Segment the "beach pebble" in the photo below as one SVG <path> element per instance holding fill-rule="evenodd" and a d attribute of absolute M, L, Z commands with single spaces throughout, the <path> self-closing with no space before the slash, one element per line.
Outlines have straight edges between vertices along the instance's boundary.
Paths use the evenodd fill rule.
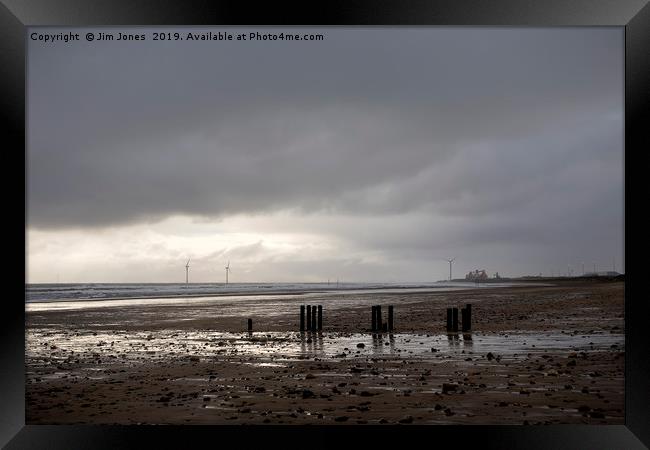
<path fill-rule="evenodd" d="M 365 348 L 365 344 L 363 343 L 358 343 L 357 346 L 357 348 Z"/>
<path fill-rule="evenodd" d="M 449 383 L 443 383 L 442 388 L 442 392 L 446 394 L 447 393 L 457 390 L 458 386 L 457 384 Z"/>
<path fill-rule="evenodd" d="M 306 389 L 304 391 L 303 389 L 302 395 L 303 399 L 316 397 L 313 391 Z"/>

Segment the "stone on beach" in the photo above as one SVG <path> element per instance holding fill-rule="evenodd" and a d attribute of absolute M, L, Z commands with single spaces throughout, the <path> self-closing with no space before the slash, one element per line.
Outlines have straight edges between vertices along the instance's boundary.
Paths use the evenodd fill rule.
<path fill-rule="evenodd" d="M 445 394 L 452 392 L 457 390 L 459 386 L 458 384 L 448 383 L 443 383 L 442 388 L 442 392 Z"/>

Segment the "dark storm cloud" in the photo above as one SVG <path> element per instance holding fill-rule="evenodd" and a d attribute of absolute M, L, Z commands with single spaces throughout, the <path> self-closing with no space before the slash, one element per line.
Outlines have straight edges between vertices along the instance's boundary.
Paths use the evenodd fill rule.
<path fill-rule="evenodd" d="M 408 241 L 408 229 L 395 230 L 395 251 L 411 252 L 427 246 L 422 225 L 442 230 L 440 218 L 450 217 L 447 242 L 519 241 L 542 245 L 564 233 L 568 242 L 575 238 L 584 246 L 617 227 L 615 243 L 622 240 L 622 31 L 617 29 L 400 29 L 350 30 L 321 28 L 324 42 L 95 42 L 53 46 L 30 42 L 28 68 L 28 218 L 31 228 L 99 227 L 157 220 L 177 213 L 210 217 L 291 209 L 306 214 L 320 211 L 371 216 L 418 213 L 429 217 L 428 222 L 410 225 L 414 240 Z M 360 243 L 392 248 L 390 229 L 381 236 L 347 227 L 339 232 Z"/>

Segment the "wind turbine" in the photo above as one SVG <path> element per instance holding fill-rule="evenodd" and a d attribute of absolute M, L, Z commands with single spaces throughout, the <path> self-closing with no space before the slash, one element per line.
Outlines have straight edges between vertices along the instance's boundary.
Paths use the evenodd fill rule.
<path fill-rule="evenodd" d="M 226 274 L 226 286 L 228 283 L 228 275 L 231 270 L 230 267 L 230 263 L 228 260 L 228 263 L 226 267 L 225 266 Z"/>
<path fill-rule="evenodd" d="M 190 259 L 188 259 L 188 260 L 185 267 L 186 269 L 186 284 L 188 284 L 188 279 L 189 265 Z"/>
<path fill-rule="evenodd" d="M 450 259 L 445 259 L 449 264 L 449 281 L 453 280 L 452 279 L 452 262 L 456 259 L 454 258 Z"/>

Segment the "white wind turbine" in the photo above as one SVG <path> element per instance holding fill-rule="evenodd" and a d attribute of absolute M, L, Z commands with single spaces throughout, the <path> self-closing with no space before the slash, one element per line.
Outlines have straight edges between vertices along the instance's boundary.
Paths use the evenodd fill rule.
<path fill-rule="evenodd" d="M 230 265 L 230 261 L 228 261 L 228 263 L 226 267 L 225 266 L 226 276 L 226 286 L 228 283 L 228 277 L 230 270 L 231 272 Z"/>
<path fill-rule="evenodd" d="M 188 278 L 189 266 L 190 268 L 189 264 L 190 260 L 189 258 L 188 260 L 185 267 L 186 269 L 186 284 L 188 284 Z"/>
<path fill-rule="evenodd" d="M 456 259 L 454 258 L 450 259 L 445 259 L 449 264 L 449 281 L 453 280 L 452 279 L 452 262 Z"/>

